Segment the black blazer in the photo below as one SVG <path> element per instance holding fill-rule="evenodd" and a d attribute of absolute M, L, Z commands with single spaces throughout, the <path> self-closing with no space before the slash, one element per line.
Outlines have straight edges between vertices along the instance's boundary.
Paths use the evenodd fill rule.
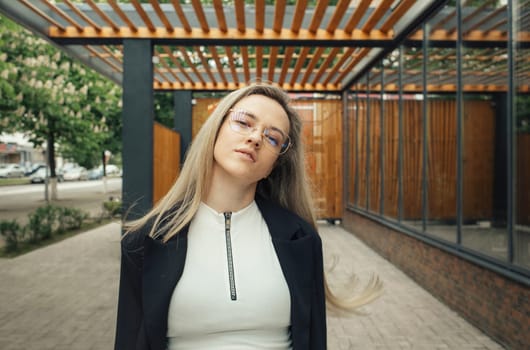
<path fill-rule="evenodd" d="M 165 350 L 167 346 L 167 321 L 169 305 L 173 291 L 182 274 L 186 257 L 188 228 L 185 228 L 166 243 L 148 237 L 149 228 L 147 225 L 144 229 L 127 234 L 122 241 L 122 252 L 115 350 Z M 278 258 L 290 292 L 291 300 L 291 337 L 294 350 L 317 349 L 326 349 L 326 323 L 322 249 L 321 240 L 312 226 L 296 215 L 267 200 L 256 198 L 256 202 L 269 229 Z"/>

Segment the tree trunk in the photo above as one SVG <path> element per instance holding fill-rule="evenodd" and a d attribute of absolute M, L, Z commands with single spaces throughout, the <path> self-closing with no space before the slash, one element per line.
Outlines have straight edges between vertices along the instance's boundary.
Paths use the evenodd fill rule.
<path fill-rule="evenodd" d="M 52 201 L 58 200 L 57 185 L 57 178 L 55 168 L 56 168 L 55 155 L 55 150 L 54 146 L 55 142 L 55 137 L 53 129 L 53 123 L 50 119 L 49 131 L 47 141 L 47 148 L 48 162 L 50 169 L 50 192 L 51 196 L 50 197 Z"/>

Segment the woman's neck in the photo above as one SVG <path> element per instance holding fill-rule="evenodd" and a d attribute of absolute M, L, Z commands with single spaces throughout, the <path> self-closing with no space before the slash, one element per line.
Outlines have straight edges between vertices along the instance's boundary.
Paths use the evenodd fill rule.
<path fill-rule="evenodd" d="M 236 212 L 246 207 L 254 200 L 257 184 L 243 185 L 237 181 L 226 181 L 228 180 L 221 181 L 218 176 L 213 176 L 208 191 L 207 195 L 203 198 L 203 202 L 211 208 L 220 213 L 225 212 Z"/>

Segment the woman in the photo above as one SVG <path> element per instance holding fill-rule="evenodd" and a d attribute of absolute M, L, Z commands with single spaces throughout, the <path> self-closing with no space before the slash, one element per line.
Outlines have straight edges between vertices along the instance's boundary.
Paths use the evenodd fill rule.
<path fill-rule="evenodd" d="M 166 196 L 143 218 L 127 224 L 127 232 L 122 241 L 122 254 L 116 342 L 115 349 L 326 349 L 326 322 L 325 299 L 336 305 L 341 303 L 328 292 L 324 282 L 321 240 L 317 233 L 305 174 L 301 138 L 302 123 L 289 105 L 289 98 L 283 91 L 270 85 L 256 84 L 233 92 L 223 99 L 201 129 L 190 148 L 178 179 Z"/>

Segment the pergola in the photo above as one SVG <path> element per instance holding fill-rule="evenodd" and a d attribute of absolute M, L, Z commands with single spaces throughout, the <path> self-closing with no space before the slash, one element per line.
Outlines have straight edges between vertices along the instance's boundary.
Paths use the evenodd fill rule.
<path fill-rule="evenodd" d="M 191 92 L 196 91 L 221 91 L 237 89 L 251 82 L 269 81 L 291 92 L 343 93 L 351 89 L 356 80 L 382 58 L 404 42 L 410 47 L 421 47 L 426 39 L 440 49 L 432 60 L 446 60 L 451 53 L 443 52 L 444 47 L 454 48 L 458 39 L 454 7 L 445 7 L 446 0 L 360 0 L 316 1 L 298 0 L 292 5 L 284 0 L 271 2 L 260 0 L 250 3 L 241 0 L 179 1 L 132 1 L 124 3 L 109 0 L 105 2 L 61 0 L 0 0 L 0 12 L 55 44 L 72 56 L 123 86 L 123 119 L 124 203 L 138 202 L 140 212 L 151 206 L 152 175 L 146 169 L 152 168 L 153 114 L 153 90 L 175 91 L 175 127 L 181 134 L 185 146 L 191 139 Z M 465 15 L 466 32 L 463 38 L 469 46 L 507 42 L 505 6 L 491 10 L 492 1 L 486 1 Z M 385 89 L 397 90 L 397 70 L 385 69 Z M 505 89 L 505 86 L 481 87 L 482 70 L 479 63 L 471 76 L 476 78 L 475 89 Z M 422 50 L 405 51 L 404 61 L 412 61 L 422 57 Z M 500 53 L 484 51 L 483 68 L 492 64 L 490 58 Z M 404 81 L 409 91 L 420 90 L 420 81 Z M 432 15 L 431 25 L 427 33 L 419 25 Z M 435 89 L 443 91 L 456 88 L 441 81 Z M 444 72 L 439 76 L 448 76 L 453 72 Z"/>

